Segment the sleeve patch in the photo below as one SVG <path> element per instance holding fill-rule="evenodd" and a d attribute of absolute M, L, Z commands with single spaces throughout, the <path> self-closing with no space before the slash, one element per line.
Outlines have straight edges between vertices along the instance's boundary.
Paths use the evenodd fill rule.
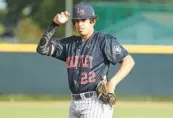
<path fill-rule="evenodd" d="M 120 46 L 116 44 L 116 45 L 113 46 L 113 53 L 116 54 L 121 54 L 122 50 Z"/>

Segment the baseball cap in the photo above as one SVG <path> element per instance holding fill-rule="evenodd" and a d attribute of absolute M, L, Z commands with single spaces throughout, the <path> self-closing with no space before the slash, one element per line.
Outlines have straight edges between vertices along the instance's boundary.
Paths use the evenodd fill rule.
<path fill-rule="evenodd" d="M 72 20 L 79 19 L 84 19 L 96 17 L 95 12 L 92 6 L 86 3 L 82 3 L 84 2 L 80 3 L 76 5 L 75 6 L 73 9 L 73 11 Z"/>

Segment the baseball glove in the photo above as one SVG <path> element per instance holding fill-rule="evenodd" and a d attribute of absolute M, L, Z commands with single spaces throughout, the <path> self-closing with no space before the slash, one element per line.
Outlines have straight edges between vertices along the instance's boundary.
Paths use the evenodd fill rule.
<path fill-rule="evenodd" d="M 100 100 L 105 104 L 110 104 L 111 106 L 115 104 L 116 102 L 116 97 L 114 93 L 111 93 L 107 91 L 107 84 L 106 86 L 107 82 L 106 83 L 104 79 L 102 79 L 97 86 L 96 91 Z"/>

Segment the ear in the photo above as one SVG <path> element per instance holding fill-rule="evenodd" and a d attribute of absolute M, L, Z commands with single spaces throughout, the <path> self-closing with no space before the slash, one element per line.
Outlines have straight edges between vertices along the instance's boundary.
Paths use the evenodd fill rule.
<path fill-rule="evenodd" d="M 96 19 L 93 19 L 93 22 L 92 22 L 94 26 L 96 23 Z"/>
<path fill-rule="evenodd" d="M 91 24 L 95 25 L 96 21 L 95 19 L 91 18 L 90 21 Z"/>
<path fill-rule="evenodd" d="M 94 26 L 96 22 L 93 22 L 93 26 Z"/>

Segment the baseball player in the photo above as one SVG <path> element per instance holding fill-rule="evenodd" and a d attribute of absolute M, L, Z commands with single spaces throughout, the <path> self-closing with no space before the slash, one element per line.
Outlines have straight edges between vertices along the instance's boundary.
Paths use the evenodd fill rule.
<path fill-rule="evenodd" d="M 52 40 L 51 38 L 55 32 L 57 28 L 66 23 L 69 19 L 70 14 L 67 11 L 59 13 L 55 16 L 52 23 L 47 29 L 41 38 L 37 48 L 37 52 L 42 55 L 51 56 L 60 60 L 66 62 L 67 68 L 69 87 L 71 91 L 72 95 L 72 100 L 70 105 L 69 114 L 69 118 L 112 118 L 113 112 L 113 105 L 115 104 L 116 100 L 114 93 L 115 89 L 119 82 L 125 78 L 134 66 L 134 61 L 127 51 L 118 42 L 116 38 L 109 34 L 101 32 L 95 31 L 94 28 L 97 18 L 94 10 L 90 4 L 84 3 L 78 3 L 73 9 L 72 20 L 73 24 L 77 31 L 81 35 L 77 36 L 72 36 L 59 40 Z M 116 65 L 118 63 L 122 64 L 119 69 L 112 78 L 107 78 L 109 68 L 110 64 Z"/>

